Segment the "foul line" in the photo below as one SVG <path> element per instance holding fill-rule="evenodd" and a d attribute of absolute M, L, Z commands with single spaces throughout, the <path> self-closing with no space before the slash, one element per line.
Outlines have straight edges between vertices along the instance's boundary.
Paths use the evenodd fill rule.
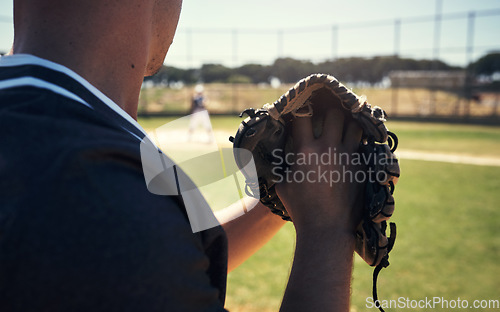
<path fill-rule="evenodd" d="M 414 150 L 398 149 L 396 152 L 397 157 L 404 160 L 413 160 L 426 161 L 441 162 L 457 164 L 488 166 L 500 167 L 500 158 L 465 155 L 446 153 L 420 151 Z M 222 130 L 214 130 L 213 132 L 217 143 L 219 147 L 228 147 L 232 146 L 228 139 L 230 135 L 234 135 L 234 133 Z"/>
<path fill-rule="evenodd" d="M 436 153 L 424 152 L 412 150 L 398 150 L 396 153 L 397 156 L 402 159 L 417 160 L 428 161 L 441 162 L 461 164 L 476 165 L 485 166 L 495 166 L 500 167 L 500 158 L 487 157 L 483 157 L 463 155 L 440 153 Z"/>

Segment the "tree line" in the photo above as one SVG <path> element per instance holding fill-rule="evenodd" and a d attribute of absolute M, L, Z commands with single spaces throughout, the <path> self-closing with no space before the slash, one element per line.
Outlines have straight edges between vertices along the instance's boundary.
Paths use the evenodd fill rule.
<path fill-rule="evenodd" d="M 448 65 L 444 61 L 426 60 L 419 60 L 394 56 L 377 56 L 369 58 L 357 57 L 342 58 L 315 63 L 308 61 L 289 58 L 277 58 L 272 65 L 247 64 L 234 68 L 227 67 L 220 64 L 205 64 L 195 69 L 185 69 L 169 66 L 163 66 L 158 73 L 145 79 L 154 83 L 169 84 L 173 82 L 182 82 L 186 84 L 192 84 L 200 82 L 207 83 L 269 83 L 271 77 L 277 78 L 283 83 L 293 83 L 313 73 L 325 73 L 332 74 L 338 79 L 345 82 L 364 82 L 372 85 L 381 82 L 392 70 L 463 70 L 467 68 Z M 466 67 L 475 75 L 492 75 L 500 72 L 500 53 L 489 53 Z"/>

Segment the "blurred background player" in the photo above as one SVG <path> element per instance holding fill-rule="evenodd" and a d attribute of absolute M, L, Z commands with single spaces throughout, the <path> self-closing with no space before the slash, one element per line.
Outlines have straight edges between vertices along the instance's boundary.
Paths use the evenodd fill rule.
<path fill-rule="evenodd" d="M 206 130 L 207 136 L 207 143 L 213 143 L 213 134 L 209 114 L 206 108 L 206 98 L 204 95 L 204 89 L 203 85 L 199 84 L 195 86 L 195 92 L 192 99 L 191 103 L 190 116 L 190 120 L 188 134 L 188 141 L 192 141 L 194 132 L 200 127 Z"/>

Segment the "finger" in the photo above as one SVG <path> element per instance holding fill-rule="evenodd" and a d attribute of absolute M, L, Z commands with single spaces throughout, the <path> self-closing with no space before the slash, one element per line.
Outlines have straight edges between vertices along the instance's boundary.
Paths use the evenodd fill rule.
<path fill-rule="evenodd" d="M 341 142 L 344 124 L 344 118 L 343 111 L 336 109 L 330 109 L 326 111 L 323 129 L 322 137 L 327 141 L 331 143 L 337 144 Z"/>
<path fill-rule="evenodd" d="M 298 117 L 294 119 L 292 127 L 292 137 L 294 141 L 294 146 L 295 150 L 299 149 L 306 144 L 309 143 L 314 139 L 312 127 L 312 122 L 310 117 Z"/>
<path fill-rule="evenodd" d="M 344 136 L 344 140 L 343 142 L 348 151 L 353 152 L 357 150 L 361 141 L 363 131 L 362 129 L 357 122 L 353 121 L 351 121 L 347 126 L 347 128 Z"/>
<path fill-rule="evenodd" d="M 286 198 L 286 184 L 282 182 L 275 185 L 275 189 L 277 194 L 279 198 L 283 201 L 283 198 Z"/>

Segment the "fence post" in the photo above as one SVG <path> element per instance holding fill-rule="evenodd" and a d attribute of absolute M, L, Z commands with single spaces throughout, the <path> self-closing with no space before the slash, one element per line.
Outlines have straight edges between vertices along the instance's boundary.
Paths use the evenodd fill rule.
<path fill-rule="evenodd" d="M 192 30 L 191 28 L 187 28 L 186 31 L 186 54 L 187 66 L 188 68 L 193 67 L 192 60 L 193 60 L 192 47 Z"/>
<path fill-rule="evenodd" d="M 338 56 L 338 25 L 333 25 L 332 28 L 332 61 L 336 60 Z"/>
<path fill-rule="evenodd" d="M 391 89 L 392 93 L 391 104 L 391 114 L 395 116 L 398 114 L 398 95 L 399 81 L 395 78 L 393 82 L 391 79 Z M 394 57 L 395 59 L 399 58 L 400 50 L 400 38 L 401 34 L 400 30 L 401 26 L 401 20 L 397 18 L 394 22 Z"/>
<path fill-rule="evenodd" d="M 238 33 L 237 29 L 233 29 L 232 33 L 232 37 L 233 59 L 233 68 L 237 68 L 238 52 Z M 233 112 L 237 113 L 239 106 L 239 99 L 237 87 L 237 82 L 233 80 L 231 83 L 233 99 L 232 98 L 233 106 Z"/>
<path fill-rule="evenodd" d="M 472 10 L 468 15 L 467 24 L 466 49 L 466 61 L 464 95 L 466 99 L 464 110 L 464 116 L 469 118 L 470 112 L 471 101 L 472 91 L 472 83 L 474 75 L 474 69 L 472 63 L 473 58 L 474 42 L 475 15 L 476 14 Z"/>
<path fill-rule="evenodd" d="M 281 58 L 283 55 L 284 37 L 283 30 L 278 30 L 277 33 L 277 50 L 278 58 Z"/>
<path fill-rule="evenodd" d="M 394 22 L 394 55 L 397 57 L 399 57 L 400 51 L 400 46 L 401 30 L 401 19 L 396 19 Z"/>
<path fill-rule="evenodd" d="M 433 55 L 432 70 L 434 73 L 437 69 L 437 64 L 439 60 L 440 48 L 440 43 L 441 35 L 440 37 L 441 30 L 442 8 L 442 0 L 436 0 L 436 10 L 434 22 L 434 36 Z M 435 85 L 436 77 L 433 73 L 431 81 L 430 79 L 432 85 L 431 88 L 430 107 L 430 111 L 432 115 L 436 115 L 436 89 Z"/>

